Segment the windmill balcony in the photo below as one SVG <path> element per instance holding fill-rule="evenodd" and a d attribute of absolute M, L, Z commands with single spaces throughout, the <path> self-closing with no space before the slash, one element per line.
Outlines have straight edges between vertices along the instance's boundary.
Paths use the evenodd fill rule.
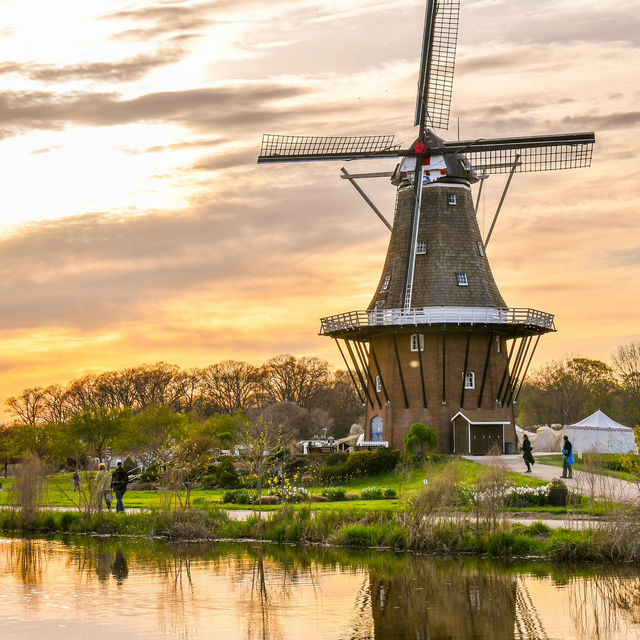
<path fill-rule="evenodd" d="M 536 329 L 541 332 L 555 331 L 554 316 L 534 309 L 515 308 L 438 306 L 415 309 L 382 309 L 367 311 L 354 311 L 321 318 L 321 335 L 329 335 L 362 329 L 392 326 L 445 325 L 489 325 L 518 326 Z"/>

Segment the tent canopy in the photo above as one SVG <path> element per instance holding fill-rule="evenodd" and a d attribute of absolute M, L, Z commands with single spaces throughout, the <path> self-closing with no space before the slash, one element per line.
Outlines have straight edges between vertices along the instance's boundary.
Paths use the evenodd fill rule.
<path fill-rule="evenodd" d="M 598 409 L 596 412 L 579 422 L 565 427 L 565 433 L 569 438 L 575 451 L 603 453 L 636 453 L 637 449 L 633 430 L 613 420 Z"/>

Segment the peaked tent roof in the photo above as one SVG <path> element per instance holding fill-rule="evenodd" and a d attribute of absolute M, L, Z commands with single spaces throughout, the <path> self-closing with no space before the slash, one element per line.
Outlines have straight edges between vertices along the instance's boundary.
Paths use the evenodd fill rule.
<path fill-rule="evenodd" d="M 634 431 L 629 427 L 625 426 L 615 421 L 598 409 L 596 412 L 579 422 L 571 425 L 567 425 L 568 428 L 578 427 L 585 428 L 608 430 L 615 430 Z"/>

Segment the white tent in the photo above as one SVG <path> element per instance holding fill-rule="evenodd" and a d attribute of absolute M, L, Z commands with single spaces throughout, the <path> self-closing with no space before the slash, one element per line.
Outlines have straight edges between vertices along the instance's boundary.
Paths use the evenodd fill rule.
<path fill-rule="evenodd" d="M 633 429 L 616 422 L 599 410 L 578 423 L 566 426 L 564 431 L 573 445 L 573 451 L 603 453 L 636 453 L 637 449 Z"/>
<path fill-rule="evenodd" d="M 533 452 L 556 452 L 560 451 L 560 443 L 562 439 L 562 431 L 557 431 L 547 426 L 537 427 L 535 442 L 533 442 Z"/>
<path fill-rule="evenodd" d="M 518 450 L 521 449 L 525 434 L 528 435 L 530 441 L 533 447 L 536 440 L 537 433 L 533 432 L 527 431 L 523 429 L 517 425 L 515 425 L 516 434 L 517 440 L 517 446 Z"/>

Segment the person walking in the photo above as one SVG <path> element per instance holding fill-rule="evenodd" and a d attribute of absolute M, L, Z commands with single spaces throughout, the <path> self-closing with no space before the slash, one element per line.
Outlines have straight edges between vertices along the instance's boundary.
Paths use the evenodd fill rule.
<path fill-rule="evenodd" d="M 73 486 L 73 492 L 79 492 L 80 488 L 80 476 L 78 470 L 76 469 L 73 474 L 72 478 Z"/>
<path fill-rule="evenodd" d="M 98 508 L 100 511 L 102 507 L 103 499 L 109 511 L 111 509 L 112 501 L 111 483 L 112 479 L 104 463 L 99 463 L 98 472 L 96 476 L 96 489 L 98 493 Z"/>
<path fill-rule="evenodd" d="M 565 434 L 562 452 L 563 458 L 563 471 L 562 478 L 572 478 L 572 466 L 575 462 L 572 450 L 572 444 L 569 440 Z"/>
<path fill-rule="evenodd" d="M 522 449 L 523 453 L 523 459 L 527 467 L 526 473 L 531 473 L 531 465 L 535 463 L 532 453 L 532 446 L 527 434 L 526 433 L 523 437 Z"/>
<path fill-rule="evenodd" d="M 125 508 L 123 502 L 123 496 L 127 489 L 127 485 L 129 480 L 127 471 L 123 467 L 121 461 L 118 461 L 115 471 L 113 473 L 111 480 L 111 486 L 116 496 L 116 513 L 125 513 Z"/>

